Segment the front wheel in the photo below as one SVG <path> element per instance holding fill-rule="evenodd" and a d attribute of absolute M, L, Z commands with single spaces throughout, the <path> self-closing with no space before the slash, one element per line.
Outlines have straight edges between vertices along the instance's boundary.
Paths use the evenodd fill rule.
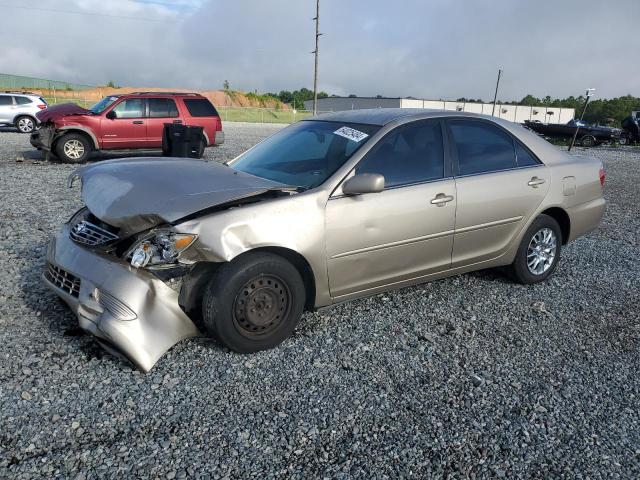
<path fill-rule="evenodd" d="M 28 134 L 33 132 L 36 127 L 36 123 L 34 119 L 28 116 L 21 116 L 16 119 L 15 124 L 16 128 L 22 133 Z"/>
<path fill-rule="evenodd" d="M 515 280 L 524 284 L 531 284 L 544 281 L 554 272 L 560 258 L 562 235 L 560 227 L 555 219 L 547 215 L 542 214 L 536 218 L 527 230 L 518 249 L 516 257 L 510 267 L 511 273 Z"/>
<path fill-rule="evenodd" d="M 60 140 L 57 141 L 55 149 L 58 157 L 62 160 L 69 163 L 81 163 L 87 160 L 91 151 L 91 146 L 86 136 L 75 133 L 65 134 Z"/>
<path fill-rule="evenodd" d="M 255 253 L 246 255 L 232 262 L 221 265 L 205 289 L 203 301 L 203 321 L 207 331 L 225 346 L 239 353 L 250 353 L 275 347 L 291 335 L 300 318 L 305 302 L 305 288 L 300 274 L 294 266 L 281 257 L 270 253 Z"/>
<path fill-rule="evenodd" d="M 586 135 L 581 138 L 581 146 L 586 147 L 591 147 L 595 146 L 596 142 L 596 138 L 591 135 Z"/>

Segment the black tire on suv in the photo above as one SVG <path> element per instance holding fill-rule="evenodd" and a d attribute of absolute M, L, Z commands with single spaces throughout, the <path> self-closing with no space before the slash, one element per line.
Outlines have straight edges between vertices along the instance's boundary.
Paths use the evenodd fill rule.
<path fill-rule="evenodd" d="M 92 145 L 85 135 L 78 133 L 68 133 L 61 137 L 56 143 L 55 148 L 55 152 L 58 157 L 61 160 L 68 163 L 82 163 L 87 160 L 92 150 Z"/>
<path fill-rule="evenodd" d="M 36 128 L 36 121 L 31 117 L 27 115 L 21 115 L 16 118 L 14 124 L 20 133 L 31 134 Z"/>

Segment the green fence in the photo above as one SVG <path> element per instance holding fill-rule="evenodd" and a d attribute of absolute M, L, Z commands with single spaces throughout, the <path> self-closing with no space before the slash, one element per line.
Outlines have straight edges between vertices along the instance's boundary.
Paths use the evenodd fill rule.
<path fill-rule="evenodd" d="M 94 86 L 73 83 L 32 77 L 15 75 L 0 73 L 0 90 L 23 90 L 36 89 L 59 90 L 81 90 L 93 88 Z"/>

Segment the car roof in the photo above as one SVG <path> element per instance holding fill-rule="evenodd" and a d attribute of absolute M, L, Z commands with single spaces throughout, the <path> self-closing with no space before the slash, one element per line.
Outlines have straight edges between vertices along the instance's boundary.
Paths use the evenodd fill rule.
<path fill-rule="evenodd" d="M 403 108 L 375 108 L 371 109 L 350 110 L 319 114 L 308 119 L 318 121 L 332 121 L 350 123 L 356 123 L 383 126 L 394 121 L 401 119 L 423 119 L 447 116 L 477 118 L 482 118 L 491 120 L 497 123 L 501 123 L 497 117 L 467 112 L 433 109 Z"/>
<path fill-rule="evenodd" d="M 176 96 L 197 97 L 203 97 L 201 94 L 192 92 L 132 92 L 128 93 L 109 95 L 106 96 L 116 96 L 120 97 L 131 96 Z"/>

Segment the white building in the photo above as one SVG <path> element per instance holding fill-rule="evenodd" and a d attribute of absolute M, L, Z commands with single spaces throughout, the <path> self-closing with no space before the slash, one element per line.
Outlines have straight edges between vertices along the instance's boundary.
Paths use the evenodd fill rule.
<path fill-rule="evenodd" d="M 318 100 L 317 109 L 318 113 L 356 109 L 387 108 L 421 108 L 470 112 L 488 115 L 492 115 L 493 103 L 483 103 L 417 99 L 409 98 L 342 97 L 326 97 Z M 497 103 L 495 109 L 494 116 L 522 124 L 526 120 L 537 120 L 543 123 L 565 123 L 574 118 L 575 112 L 574 108 L 556 108 L 558 107 L 509 105 Z M 308 111 L 313 109 L 313 101 L 305 101 L 305 107 Z"/>

